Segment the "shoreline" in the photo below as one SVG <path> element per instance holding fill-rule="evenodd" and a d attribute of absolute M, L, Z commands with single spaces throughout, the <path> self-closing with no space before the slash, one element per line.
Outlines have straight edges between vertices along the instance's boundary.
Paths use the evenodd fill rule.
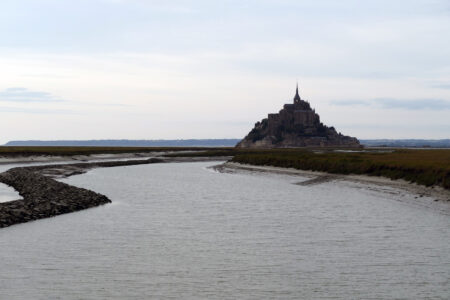
<path fill-rule="evenodd" d="M 434 209 L 438 209 L 450 215 L 450 191 L 438 186 L 428 187 L 414 183 L 411 183 L 401 179 L 396 180 L 392 180 L 386 177 L 362 175 L 355 175 L 333 174 L 324 172 L 301 170 L 290 168 L 285 168 L 269 166 L 262 166 L 243 164 L 232 162 L 228 162 L 212 167 L 219 172 L 228 172 L 232 173 L 238 171 L 260 172 L 264 173 L 300 176 L 309 179 L 294 184 L 301 186 L 307 186 L 319 184 L 332 181 L 340 181 L 350 183 L 362 184 L 369 186 L 375 186 L 375 189 L 381 191 L 383 187 L 393 188 L 413 195 L 413 202 L 418 205 Z"/>
<path fill-rule="evenodd" d="M 137 165 L 157 163 L 172 163 L 195 162 L 219 161 L 231 159 L 229 157 L 152 157 L 147 159 L 119 160 L 98 162 L 100 161 L 66 164 L 58 164 L 42 165 L 21 167 L 33 172 L 36 172 L 47 177 L 55 179 L 69 177 L 69 176 L 78 175 L 85 173 L 92 169 L 99 168 L 116 167 Z"/>
<path fill-rule="evenodd" d="M 160 163 L 165 161 L 157 158 L 151 158 L 146 160 L 139 160 L 117 161 L 69 164 L 18 167 L 10 169 L 0 174 L 0 182 L 12 187 L 18 192 L 23 199 L 0 203 L 0 228 L 6 227 L 17 224 L 73 212 L 110 203 L 112 201 L 104 195 L 85 189 L 69 185 L 55 180 L 56 177 L 66 177 L 83 173 L 93 168 L 122 166 L 143 164 Z M 54 172 L 55 169 L 60 172 Z"/>
<path fill-rule="evenodd" d="M 40 163 L 72 162 L 84 162 L 108 160 L 119 159 L 130 159 L 149 158 L 161 156 L 169 152 L 143 152 L 141 153 L 127 153 L 101 154 L 79 155 L 70 155 L 66 156 L 58 155 L 32 155 L 24 156 L 26 155 L 8 156 L 0 156 L 0 166 L 4 165 L 15 164 Z"/>
<path fill-rule="evenodd" d="M 120 160 L 113 161 L 91 162 L 67 164 L 54 164 L 33 166 L 14 167 L 0 174 L 0 182 L 14 188 L 20 195 L 23 199 L 0 203 L 0 228 L 6 227 L 17 224 L 77 211 L 106 204 L 113 202 L 104 195 L 85 189 L 76 187 L 60 182 L 54 179 L 67 177 L 82 174 L 94 168 L 104 168 L 159 163 L 182 162 L 216 161 L 220 158 L 215 157 L 182 158 L 173 158 L 154 157 L 146 159 Z"/>
<path fill-rule="evenodd" d="M 228 161 L 231 157 L 226 156 L 208 157 L 169 157 L 155 156 L 145 159 L 137 159 L 136 153 L 128 155 L 120 154 L 110 154 L 102 161 L 94 161 L 100 159 L 97 155 L 89 157 L 92 162 L 85 162 L 39 165 L 32 165 L 12 168 L 0 174 L 0 182 L 13 187 L 24 199 L 0 203 L 0 228 L 26 222 L 81 210 L 109 203 L 112 201 L 105 196 L 89 190 L 76 187 L 54 180 L 81 174 L 95 168 L 115 167 L 159 163 L 178 163 L 189 162 L 226 161 L 225 163 L 211 167 L 217 171 L 233 173 L 237 171 L 264 172 L 274 174 L 296 175 L 308 179 L 293 184 L 301 186 L 310 186 L 333 181 L 341 181 L 367 185 L 366 189 L 382 191 L 382 187 L 390 187 L 415 195 L 414 202 L 422 206 L 433 208 L 437 208 L 450 215 L 450 191 L 440 187 L 427 187 L 402 180 L 394 180 L 384 177 L 361 175 L 345 175 L 314 171 L 308 171 L 289 168 L 243 164 Z M 59 162 L 60 157 L 47 157 L 46 162 Z M 131 156 L 136 159 L 108 161 L 113 158 L 124 159 Z M 78 160 L 71 156 L 70 159 Z M 18 163 L 14 161 L 8 164 Z"/>

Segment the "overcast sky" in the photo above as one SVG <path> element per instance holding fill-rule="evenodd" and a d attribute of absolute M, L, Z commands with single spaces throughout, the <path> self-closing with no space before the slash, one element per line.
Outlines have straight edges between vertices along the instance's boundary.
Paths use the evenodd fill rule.
<path fill-rule="evenodd" d="M 309 101 L 326 125 L 333 126 L 342 133 L 362 138 L 450 138 L 450 0 L 306 0 L 228 0 L 168 1 L 132 0 L 0 0 L 0 144 L 10 140 L 39 139 L 111 139 L 241 138 L 246 135 L 255 122 L 278 110 L 294 96 L 296 79 L 300 86 L 300 95 Z"/>

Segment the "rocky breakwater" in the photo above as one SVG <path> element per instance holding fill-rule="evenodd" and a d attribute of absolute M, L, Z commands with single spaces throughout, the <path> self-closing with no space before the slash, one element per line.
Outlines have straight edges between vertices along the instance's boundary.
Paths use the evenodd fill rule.
<path fill-rule="evenodd" d="M 86 189 L 75 187 L 55 180 L 50 177 L 64 177 L 76 174 L 80 174 L 90 169 L 97 167 L 109 167 L 163 162 L 159 159 L 149 159 L 147 160 L 137 160 L 95 163 L 56 165 L 14 168 L 0 174 L 0 182 L 4 183 L 12 187 L 19 192 L 23 199 L 2 203 L 0 203 L 0 228 L 30 221 L 54 216 L 77 211 L 109 203 L 111 203 L 110 199 L 103 195 Z"/>
<path fill-rule="evenodd" d="M 76 211 L 112 202 L 106 196 L 84 189 L 76 187 L 60 182 L 23 168 L 16 168 L 0 174 L 0 181 L 11 186 L 17 190 L 24 199 L 4 203 L 0 203 L 0 227 L 4 227 L 16 224 Z"/>
<path fill-rule="evenodd" d="M 54 216 L 72 212 L 112 202 L 106 196 L 84 189 L 76 187 L 60 182 L 23 168 L 16 168 L 0 174 L 0 181 L 15 188 L 24 199 L 4 203 L 0 203 L 0 227 L 6 227 L 11 225 Z"/>

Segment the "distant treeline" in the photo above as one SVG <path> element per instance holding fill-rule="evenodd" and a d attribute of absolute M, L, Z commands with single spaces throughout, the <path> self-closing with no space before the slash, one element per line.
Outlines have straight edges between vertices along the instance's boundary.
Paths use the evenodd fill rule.
<path fill-rule="evenodd" d="M 391 147 L 396 148 L 400 147 L 419 148 L 450 148 L 450 139 L 431 140 L 421 139 L 375 139 L 371 140 L 360 140 L 361 144 L 368 147 Z"/>
<path fill-rule="evenodd" d="M 191 139 L 169 140 L 125 140 L 66 140 L 44 141 L 37 140 L 19 141 L 11 141 L 5 144 L 5 146 L 59 146 L 74 147 L 78 146 L 97 147 L 233 147 L 241 140 L 237 139 Z"/>
<path fill-rule="evenodd" d="M 114 140 L 66 140 L 44 141 L 37 140 L 19 141 L 11 141 L 5 144 L 5 146 L 61 146 L 74 147 L 78 146 L 99 147 L 234 147 L 241 139 L 190 139 L 168 140 Z M 419 148 L 450 148 L 450 139 L 433 140 L 417 139 L 366 139 L 359 142 L 366 147 L 389 147 L 396 148 L 400 147 Z"/>

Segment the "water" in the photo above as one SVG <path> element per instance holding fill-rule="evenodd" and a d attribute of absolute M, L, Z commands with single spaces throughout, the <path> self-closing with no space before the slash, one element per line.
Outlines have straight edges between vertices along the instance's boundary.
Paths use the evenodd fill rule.
<path fill-rule="evenodd" d="M 14 188 L 8 186 L 2 183 L 0 183 L 0 203 L 5 202 L 16 200 L 23 199 L 19 194 L 18 192 L 14 190 Z"/>
<path fill-rule="evenodd" d="M 215 163 L 180 163 L 176 164 L 156 164 L 92 170 L 86 174 L 71 177 L 63 181 L 78 186 L 88 188 L 107 195 L 114 202 L 108 205 L 62 216 L 14 226 L 0 230 L 0 299 L 135 299 L 158 298 L 192 299 L 448 299 L 450 295 L 450 217 L 439 212 L 397 201 L 411 196 L 366 189 L 362 185 L 330 182 L 312 186 L 294 185 L 303 178 L 284 175 L 252 174 L 248 173 L 228 174 L 216 173 L 206 168 Z"/>
<path fill-rule="evenodd" d="M 16 200 L 23 199 L 19 194 L 18 192 L 14 190 L 15 189 L 6 185 L 7 184 L 0 183 L 0 203 Z M 5 165 L 1 165 L 0 163 L 0 173 L 4 172 L 11 168 L 18 166 L 20 166 L 19 164 Z"/>
<path fill-rule="evenodd" d="M 6 163 L 0 164 L 0 173 L 4 172 L 12 168 L 19 167 L 35 166 L 44 165 L 68 164 L 79 163 L 88 163 L 99 162 L 116 161 L 135 160 L 139 160 L 151 158 L 155 156 L 142 156 L 134 158 L 112 158 L 107 155 L 102 156 L 97 154 L 98 159 L 94 159 L 81 161 L 69 159 L 65 161 L 59 161 L 53 162 L 51 161 L 47 162 L 43 161 L 37 162 L 15 163 Z M 5 202 L 16 200 L 23 199 L 19 194 L 19 193 L 12 188 L 0 182 L 0 203 Z"/>

